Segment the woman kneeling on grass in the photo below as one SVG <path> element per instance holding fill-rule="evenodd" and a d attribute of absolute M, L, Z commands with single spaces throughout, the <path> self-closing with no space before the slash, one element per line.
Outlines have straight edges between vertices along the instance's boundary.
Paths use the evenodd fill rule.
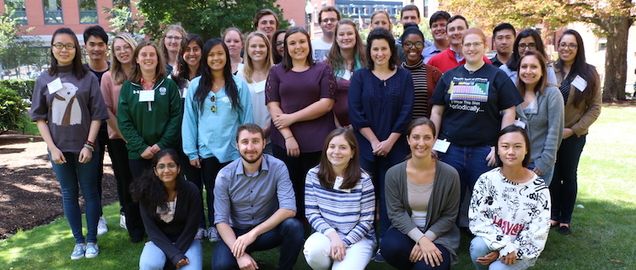
<path fill-rule="evenodd" d="M 357 142 L 353 133 L 350 129 L 338 128 L 327 135 L 319 165 L 309 170 L 305 183 L 305 198 L 306 216 L 315 232 L 305 241 L 304 254 L 307 262 L 312 269 L 338 269 L 351 270 L 364 269 L 370 260 L 375 248 L 375 234 L 374 230 L 375 202 L 374 187 L 369 175 L 361 170 L 359 163 L 359 152 Z"/>
<path fill-rule="evenodd" d="M 410 124 L 406 132 L 407 141 L 411 151 L 411 156 L 407 160 L 392 167 L 387 171 L 385 183 L 387 210 L 392 226 L 388 229 L 381 242 L 381 251 L 383 256 L 389 264 L 399 269 L 415 269 L 419 270 L 438 269 L 449 269 L 456 259 L 456 251 L 459 245 L 460 237 L 459 230 L 455 223 L 459 207 L 460 189 L 460 182 L 458 173 L 453 167 L 441 161 L 437 160 L 432 151 L 433 145 L 436 139 L 436 130 L 432 121 L 423 117 L 413 120 Z"/>
<path fill-rule="evenodd" d="M 471 259 L 476 269 L 526 269 L 533 266 L 544 247 L 549 233 L 550 203 L 550 195 L 548 189 L 543 180 L 527 167 L 531 157 L 529 139 L 524 129 L 517 126 L 511 125 L 500 131 L 497 146 L 497 163 L 501 166 L 486 173 L 482 174 L 475 185 L 469 210 L 470 229 L 475 236 L 471 242 L 470 249 Z"/>
<path fill-rule="evenodd" d="M 165 149 L 156 154 L 152 162 L 152 171 L 147 171 L 143 177 L 133 183 L 131 190 L 134 199 L 139 202 L 141 216 L 150 241 L 146 243 L 140 257 L 139 266 L 140 270 L 151 269 L 163 269 L 168 260 L 178 269 L 202 269 L 202 248 L 200 240 L 194 240 L 201 218 L 202 206 L 198 188 L 193 183 L 184 180 L 181 174 L 181 167 L 179 163 L 179 157 L 176 151 L 171 149 Z"/>

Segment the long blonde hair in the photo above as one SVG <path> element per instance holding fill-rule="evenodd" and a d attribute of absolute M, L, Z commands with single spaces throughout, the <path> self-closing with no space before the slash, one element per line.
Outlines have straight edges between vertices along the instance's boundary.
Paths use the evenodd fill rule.
<path fill-rule="evenodd" d="M 131 48 L 133 53 L 136 49 L 137 43 L 132 36 L 128 33 L 120 33 L 113 39 L 113 43 L 111 45 L 111 56 L 112 56 L 110 72 L 113 79 L 116 84 L 123 84 L 124 81 L 129 79 L 130 74 L 127 74 L 123 68 L 122 64 L 115 55 L 115 40 L 120 39 L 127 43 Z M 131 58 L 133 62 L 131 64 L 134 66 L 135 59 L 132 59 L 132 53 Z"/>
<path fill-rule="evenodd" d="M 249 34 L 246 39 L 246 43 L 244 48 L 245 50 L 245 63 L 243 72 L 245 80 L 249 83 L 254 83 L 252 78 L 254 71 L 254 67 L 253 60 L 247 52 L 251 42 L 252 38 L 259 37 L 265 42 L 267 53 L 265 66 L 268 71 L 273 64 L 272 55 L 272 48 L 269 40 L 264 32 L 256 31 Z"/>

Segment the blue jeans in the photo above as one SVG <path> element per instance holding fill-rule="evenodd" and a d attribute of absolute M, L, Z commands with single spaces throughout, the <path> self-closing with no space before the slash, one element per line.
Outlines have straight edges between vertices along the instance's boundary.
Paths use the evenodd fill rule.
<path fill-rule="evenodd" d="M 394 227 L 392 227 L 386 231 L 380 245 L 380 250 L 387 263 L 398 269 L 413 269 L 418 270 L 441 269 L 451 269 L 451 256 L 448 250 L 443 246 L 439 244 L 434 244 L 442 254 L 443 260 L 440 266 L 434 267 L 428 264 L 423 260 L 413 263 L 409 259 L 409 257 L 413 248 L 416 243 L 408 236 L 402 233 Z"/>
<path fill-rule="evenodd" d="M 147 241 L 140 256 L 139 263 L 139 270 L 163 270 L 167 260 L 165 253 L 151 241 Z M 189 259 L 189 264 L 178 269 L 182 270 L 198 270 L 202 269 L 202 246 L 200 240 L 194 240 L 184 255 Z M 173 264 L 169 260 L 168 263 Z"/>
<path fill-rule="evenodd" d="M 52 168 L 61 187 L 63 205 L 64 213 L 70 227 L 76 243 L 97 242 L 97 224 L 100 216 L 101 200 L 98 193 L 98 183 L 97 179 L 99 171 L 99 152 L 95 151 L 90 161 L 84 164 L 78 162 L 79 153 L 73 153 L 67 152 L 63 153 L 67 163 L 61 164 L 56 164 L 52 161 Z M 87 235 L 85 240 L 82 230 L 81 211 L 79 204 L 79 189 L 81 189 L 85 202 L 87 226 Z"/>
<path fill-rule="evenodd" d="M 302 223 L 298 220 L 294 218 L 288 218 L 273 229 L 261 235 L 250 245 L 246 248 L 246 252 L 250 254 L 255 251 L 269 250 L 280 245 L 279 269 L 284 270 L 289 270 L 293 269 L 304 242 L 304 229 Z M 237 262 L 231 251 L 224 241 L 219 241 L 215 249 L 212 260 L 212 269 L 218 270 L 235 269 L 239 269 Z M 233 229 L 237 237 L 250 231 L 250 229 L 237 229 Z"/>
<path fill-rule="evenodd" d="M 489 265 L 481 265 L 476 262 L 477 258 L 484 256 L 493 251 L 489 249 L 482 237 L 474 237 L 471 242 L 470 247 L 470 252 L 471 260 L 473 264 L 477 270 L 519 270 L 526 269 L 534 265 L 537 259 L 538 258 L 523 260 L 516 260 L 515 264 L 508 265 L 504 264 L 501 260 L 498 259 L 494 261 Z"/>
<path fill-rule="evenodd" d="M 549 187 L 551 198 L 552 209 L 551 214 L 551 219 L 555 220 L 561 223 L 570 223 L 576 200 L 578 186 L 577 185 L 577 172 L 581 154 L 586 142 L 586 135 L 579 137 L 574 135 L 563 140 L 557 154 L 557 159 L 554 170 L 552 181 Z"/>
<path fill-rule="evenodd" d="M 468 227 L 468 208 L 475 183 L 482 174 L 492 169 L 493 168 L 488 166 L 486 158 L 490 151 L 490 146 L 462 146 L 451 144 L 446 153 L 438 153 L 440 160 L 450 165 L 456 169 L 460 176 L 461 190 L 460 205 L 458 217 L 458 225 L 461 227 Z"/>

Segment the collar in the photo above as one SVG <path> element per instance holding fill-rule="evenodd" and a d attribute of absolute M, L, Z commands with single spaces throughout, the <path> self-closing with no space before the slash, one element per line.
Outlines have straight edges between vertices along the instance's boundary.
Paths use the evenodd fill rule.
<path fill-rule="evenodd" d="M 260 168 L 257 174 L 258 175 L 263 171 L 269 171 L 268 158 L 268 154 L 263 154 L 262 157 Z M 244 170 L 243 159 L 239 157 L 239 161 L 237 165 L 236 174 L 239 175 L 247 175 Z"/>

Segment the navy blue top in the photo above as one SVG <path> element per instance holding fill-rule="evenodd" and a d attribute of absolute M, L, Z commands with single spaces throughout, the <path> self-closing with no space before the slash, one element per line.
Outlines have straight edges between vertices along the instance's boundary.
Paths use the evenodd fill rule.
<path fill-rule="evenodd" d="M 513 83 L 503 71 L 490 64 L 484 64 L 481 68 L 473 72 L 469 71 L 462 65 L 446 72 L 438 83 L 432 98 L 432 104 L 445 106 L 438 138 L 445 139 L 454 144 L 465 146 L 479 146 L 486 145 L 495 146 L 497 140 L 502 118 L 500 111 L 516 106 L 522 102 L 521 96 Z"/>
<path fill-rule="evenodd" d="M 361 145 L 360 149 L 364 154 L 365 147 L 362 146 L 370 143 L 358 132 L 362 128 L 369 127 L 380 141 L 386 140 L 392 132 L 399 133 L 404 133 L 410 121 L 413 107 L 414 93 L 414 88 L 411 73 L 403 68 L 398 67 L 396 73 L 386 80 L 381 80 L 377 77 L 367 68 L 360 69 L 354 72 L 349 89 L 348 104 L 349 102 L 349 117 L 356 134 L 358 141 Z M 401 136 L 396 145 L 401 144 L 405 145 L 404 136 Z"/>

